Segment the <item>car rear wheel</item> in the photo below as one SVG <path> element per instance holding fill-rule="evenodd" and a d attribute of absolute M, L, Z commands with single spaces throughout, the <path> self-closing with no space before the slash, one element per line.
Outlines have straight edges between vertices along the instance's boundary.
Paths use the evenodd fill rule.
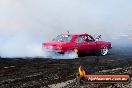
<path fill-rule="evenodd" d="M 79 50 L 77 48 L 73 48 L 75 49 L 72 49 L 72 53 L 73 51 L 78 57 L 79 55 Z"/>
<path fill-rule="evenodd" d="M 72 50 L 74 51 L 74 52 L 78 54 L 78 49 L 76 48 Z"/>
<path fill-rule="evenodd" d="M 100 54 L 104 56 L 108 54 L 108 50 L 109 51 L 107 46 L 105 46 L 101 48 L 100 53 Z"/>

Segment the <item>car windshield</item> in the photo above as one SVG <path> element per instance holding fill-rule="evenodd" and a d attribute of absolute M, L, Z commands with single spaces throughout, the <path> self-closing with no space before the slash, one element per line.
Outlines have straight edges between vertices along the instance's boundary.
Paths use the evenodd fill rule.
<path fill-rule="evenodd" d="M 72 37 L 69 35 L 58 35 L 57 37 L 53 39 L 53 41 L 64 42 L 69 42 L 70 41 Z"/>

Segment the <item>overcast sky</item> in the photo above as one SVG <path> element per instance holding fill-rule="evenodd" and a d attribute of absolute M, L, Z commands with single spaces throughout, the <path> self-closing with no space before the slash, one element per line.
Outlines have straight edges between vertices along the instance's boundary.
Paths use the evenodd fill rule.
<path fill-rule="evenodd" d="M 4 50 L 8 51 L 9 48 L 12 52 L 20 50 L 24 51 L 28 49 L 23 50 L 22 49 L 24 46 L 28 47 L 32 44 L 36 44 L 49 40 L 58 34 L 66 32 L 68 30 L 73 33 L 84 33 L 97 34 L 101 34 L 106 36 L 110 36 L 113 33 L 132 33 L 132 0 L 0 0 L 0 53 L 3 53 L 3 49 Z M 21 48 L 18 46 L 19 44 Z"/>

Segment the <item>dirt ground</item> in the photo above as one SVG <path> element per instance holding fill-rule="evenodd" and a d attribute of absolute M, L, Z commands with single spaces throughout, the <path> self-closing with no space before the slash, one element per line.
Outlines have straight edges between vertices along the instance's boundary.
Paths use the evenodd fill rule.
<path fill-rule="evenodd" d="M 87 74 L 130 74 L 128 75 L 132 76 L 132 58 L 131 51 L 129 51 L 129 55 L 123 54 L 117 54 L 117 51 L 112 51 L 109 55 L 105 56 L 93 56 L 95 55 L 86 56 L 74 59 L 61 59 L 41 58 L 0 58 L 0 88 L 50 88 L 48 87 L 55 88 L 74 88 L 100 88 L 132 88 L 132 83 L 126 84 L 93 84 L 81 85 L 77 84 L 75 79 L 76 77 L 76 73 L 79 66 L 82 65 L 86 71 Z"/>

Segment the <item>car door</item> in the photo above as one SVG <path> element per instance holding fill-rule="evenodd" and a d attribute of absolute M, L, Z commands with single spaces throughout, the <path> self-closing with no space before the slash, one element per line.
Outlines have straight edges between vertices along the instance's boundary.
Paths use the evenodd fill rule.
<path fill-rule="evenodd" d="M 74 47 L 77 48 L 78 48 L 79 52 L 84 52 L 85 51 L 86 43 L 84 37 L 85 36 L 78 36 L 77 38 L 76 36 Z"/>
<path fill-rule="evenodd" d="M 92 53 L 96 51 L 97 47 L 97 45 L 95 41 L 91 36 L 87 35 L 86 34 L 85 39 L 86 44 L 85 49 L 86 53 Z"/>

